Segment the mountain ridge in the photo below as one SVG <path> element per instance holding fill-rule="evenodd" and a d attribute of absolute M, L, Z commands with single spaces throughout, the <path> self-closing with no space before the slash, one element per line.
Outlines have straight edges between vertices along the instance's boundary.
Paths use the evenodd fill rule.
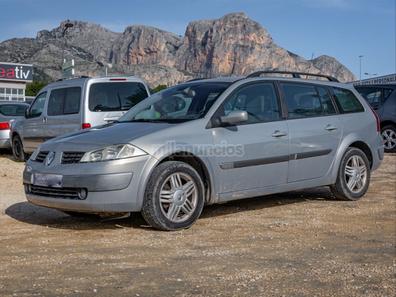
<path fill-rule="evenodd" d="M 35 38 L 13 38 L 0 43 L 0 61 L 35 64 L 35 79 L 46 80 L 55 80 L 61 77 L 61 62 L 63 56 L 75 58 L 76 75 L 104 75 L 106 67 L 109 74 L 129 74 L 139 76 L 146 80 L 152 87 L 160 84 L 171 85 L 192 78 L 237 75 L 245 75 L 257 70 L 275 70 L 300 71 L 314 73 L 321 73 L 334 76 L 341 81 L 351 81 L 356 78 L 348 69 L 333 57 L 325 55 L 309 60 L 279 46 L 275 43 L 268 31 L 257 22 L 251 19 L 244 13 L 231 13 L 217 19 L 192 21 L 187 25 L 184 37 L 158 28 L 142 25 L 129 25 L 121 32 L 114 32 L 98 24 L 80 21 L 70 21 L 73 25 L 63 38 L 62 32 L 65 21 L 51 30 L 40 30 Z"/>

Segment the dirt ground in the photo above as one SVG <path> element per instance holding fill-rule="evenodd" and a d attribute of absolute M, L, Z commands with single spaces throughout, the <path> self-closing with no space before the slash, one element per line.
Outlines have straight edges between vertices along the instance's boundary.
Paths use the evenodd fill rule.
<path fill-rule="evenodd" d="M 333 200 L 327 188 L 269 196 L 207 207 L 201 218 L 191 229 L 178 232 L 161 232 L 133 223 L 128 219 L 107 221 L 97 218 L 73 218 L 55 210 L 50 210 L 29 204 L 25 201 L 21 181 L 23 165 L 15 162 L 7 155 L 0 155 L 0 296 L 349 296 L 396 296 L 396 155 L 387 155 L 382 167 L 374 173 L 369 193 L 359 202 L 346 202 Z"/>

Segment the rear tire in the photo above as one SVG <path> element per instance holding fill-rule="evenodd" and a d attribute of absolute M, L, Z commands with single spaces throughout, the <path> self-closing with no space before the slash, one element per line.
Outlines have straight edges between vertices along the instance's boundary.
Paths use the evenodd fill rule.
<path fill-rule="evenodd" d="M 14 157 L 16 161 L 20 162 L 24 162 L 26 159 L 26 155 L 23 148 L 23 144 L 19 136 L 17 135 L 12 138 L 12 152 Z"/>
<path fill-rule="evenodd" d="M 199 217 L 203 209 L 204 203 L 204 186 L 201 177 L 195 169 L 186 163 L 177 161 L 167 161 L 157 166 L 154 170 L 148 182 L 143 203 L 142 214 L 146 222 L 154 228 L 161 230 L 170 231 L 188 228 L 192 226 Z"/>
<path fill-rule="evenodd" d="M 389 153 L 393 153 L 396 152 L 396 127 L 393 125 L 386 125 L 381 129 L 381 133 L 384 143 L 384 148 L 385 152 Z"/>
<path fill-rule="evenodd" d="M 367 157 L 364 152 L 357 148 L 349 147 L 342 158 L 338 172 L 337 180 L 335 184 L 331 186 L 332 192 L 337 199 L 353 201 L 358 200 L 363 196 L 364 196 L 368 189 L 370 181 L 370 164 Z"/>

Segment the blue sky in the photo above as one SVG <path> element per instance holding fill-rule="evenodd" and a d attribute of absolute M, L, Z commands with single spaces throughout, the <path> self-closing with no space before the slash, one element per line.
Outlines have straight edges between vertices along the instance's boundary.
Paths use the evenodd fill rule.
<path fill-rule="evenodd" d="M 395 0 L 113 0 L 109 1 L 79 0 L 0 0 L 0 41 L 15 37 L 34 37 L 39 30 L 56 27 L 63 19 L 82 20 L 98 23 L 114 31 L 121 32 L 129 24 L 142 24 L 155 26 L 182 35 L 188 22 L 192 20 L 217 18 L 231 12 L 244 12 L 251 18 L 257 21 L 267 29 L 277 44 L 306 58 L 323 54 L 334 56 L 359 76 L 359 55 L 363 55 L 362 72 L 381 75 L 396 72 L 395 49 L 396 41 Z"/>

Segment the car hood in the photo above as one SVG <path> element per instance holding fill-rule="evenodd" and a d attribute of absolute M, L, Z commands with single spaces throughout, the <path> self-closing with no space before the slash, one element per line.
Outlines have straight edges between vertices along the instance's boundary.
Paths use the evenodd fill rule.
<path fill-rule="evenodd" d="M 131 143 L 134 139 L 169 128 L 174 125 L 166 123 L 113 123 L 73 133 L 64 135 L 53 139 L 43 144 L 42 147 L 52 149 L 52 146 L 60 147 L 64 150 L 69 149 L 73 151 L 77 149 L 86 151 L 92 149 L 109 145 L 128 143 Z"/>

